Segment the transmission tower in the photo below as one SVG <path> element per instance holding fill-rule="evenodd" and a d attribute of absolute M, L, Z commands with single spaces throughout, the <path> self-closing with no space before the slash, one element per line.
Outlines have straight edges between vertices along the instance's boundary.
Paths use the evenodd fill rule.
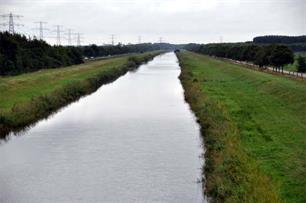
<path fill-rule="evenodd" d="M 138 36 L 138 44 L 141 44 L 141 40 L 142 40 L 141 36 Z"/>
<path fill-rule="evenodd" d="M 16 17 L 17 19 L 22 17 L 24 16 L 19 15 L 15 15 L 11 13 L 8 14 L 2 15 L 0 16 L 3 18 L 8 18 L 8 23 L 3 23 L 0 25 L 4 26 L 8 26 L 6 25 L 10 26 L 8 28 L 9 33 L 14 34 L 15 32 L 15 26 L 24 26 L 23 24 L 15 23 L 14 21 Z"/>
<path fill-rule="evenodd" d="M 44 36 L 43 31 L 45 30 L 49 30 L 43 27 L 45 26 L 42 25 L 47 24 L 47 22 L 39 21 L 37 22 L 33 22 L 40 25 L 39 26 L 38 28 L 35 28 L 39 30 L 39 39 L 42 40 L 44 39 Z"/>
<path fill-rule="evenodd" d="M 73 32 L 72 34 L 72 29 L 68 29 L 67 33 L 65 34 L 67 34 L 68 46 L 71 46 L 72 45 L 71 41 L 72 43 L 72 36 Z"/>
<path fill-rule="evenodd" d="M 223 38 L 224 37 L 220 36 L 220 43 L 223 43 Z"/>
<path fill-rule="evenodd" d="M 82 41 L 83 37 L 82 35 L 84 34 L 81 33 L 76 33 L 77 37 L 76 40 L 77 38 L 77 46 L 81 46 Z"/>
<path fill-rule="evenodd" d="M 111 44 L 114 45 L 115 41 L 114 43 L 115 35 L 113 34 L 111 34 Z"/>
<path fill-rule="evenodd" d="M 56 43 L 57 45 L 61 45 L 61 33 L 65 31 L 62 30 L 62 26 L 60 25 L 56 25 L 55 28 L 56 26 L 56 31 L 55 29 L 56 35 Z"/>
<path fill-rule="evenodd" d="M 159 39 L 159 43 L 163 43 L 163 38 L 161 36 Z"/>

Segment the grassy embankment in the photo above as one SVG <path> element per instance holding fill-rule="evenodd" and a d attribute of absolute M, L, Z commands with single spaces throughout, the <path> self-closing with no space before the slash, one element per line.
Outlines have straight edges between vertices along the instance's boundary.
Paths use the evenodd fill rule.
<path fill-rule="evenodd" d="M 121 75 L 132 69 L 136 68 L 140 64 L 149 60 L 161 52 L 148 52 L 150 53 L 138 54 L 91 62 L 59 69 L 50 69 L 42 70 L 37 72 L 10 77 L 0 77 L 0 135 L 4 136 L 8 131 L 22 128 L 40 119 L 49 115 L 54 111 L 67 104 L 81 97 L 94 91 L 103 84 L 113 81 Z"/>
<path fill-rule="evenodd" d="M 180 52 L 179 55 L 182 71 L 180 78 L 184 86 L 186 99 L 195 113 L 202 128 L 202 133 L 207 151 L 205 155 L 206 163 L 204 170 L 208 195 L 218 202 L 288 202 L 302 203 L 306 202 L 306 86 L 304 82 L 298 81 L 244 68 L 240 66 L 190 52 Z"/>

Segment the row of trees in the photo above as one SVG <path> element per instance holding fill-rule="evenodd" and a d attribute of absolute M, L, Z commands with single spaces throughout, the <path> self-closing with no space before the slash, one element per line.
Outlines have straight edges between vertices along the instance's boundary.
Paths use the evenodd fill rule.
<path fill-rule="evenodd" d="M 292 51 L 297 52 L 305 52 L 306 50 L 306 36 L 281 36 L 273 35 L 269 35 L 267 36 L 262 36 L 256 37 L 253 39 L 253 43 L 256 44 L 264 45 L 275 44 L 282 44 L 288 46 Z"/>
<path fill-rule="evenodd" d="M 8 75 L 17 74 L 21 73 L 34 71 L 45 68 L 55 68 L 74 64 L 78 64 L 83 62 L 82 58 L 82 54 L 80 50 L 74 47 L 51 46 L 44 41 L 35 39 L 31 39 L 19 34 L 11 34 L 7 32 L 0 32 L 0 75 Z"/>
<path fill-rule="evenodd" d="M 286 36 L 272 35 L 269 35 L 265 36 L 259 36 L 254 38 L 253 41 L 254 43 L 271 44 L 287 44 L 302 43 L 306 43 L 306 36 Z"/>
<path fill-rule="evenodd" d="M 253 63 L 260 66 L 260 67 L 264 67 L 270 65 L 278 69 L 282 69 L 283 71 L 283 66 L 294 62 L 294 55 L 292 51 L 288 47 L 284 45 L 272 45 L 264 46 L 256 45 L 252 43 L 222 43 L 218 44 L 196 45 L 189 44 L 191 45 L 185 47 L 188 49 L 199 53 L 206 54 L 212 56 L 227 58 L 240 61 L 244 61 Z"/>
<path fill-rule="evenodd" d="M 7 32 L 0 32 L 0 75 L 11 75 L 34 71 L 41 69 L 52 68 L 56 68 L 75 64 L 79 64 L 83 62 L 84 56 L 89 58 L 130 53 L 137 53 L 158 50 L 173 50 L 178 46 L 166 43 L 147 43 L 132 45 L 133 44 L 127 45 L 119 44 L 114 46 L 112 45 L 107 45 L 101 46 L 93 45 L 78 47 L 74 47 L 52 46 L 41 40 L 27 38 L 23 35 L 15 34 L 11 34 Z"/>

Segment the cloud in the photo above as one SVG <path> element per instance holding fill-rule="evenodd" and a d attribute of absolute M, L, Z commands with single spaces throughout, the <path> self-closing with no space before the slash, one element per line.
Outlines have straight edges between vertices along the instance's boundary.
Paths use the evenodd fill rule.
<path fill-rule="evenodd" d="M 221 35 L 224 41 L 240 41 L 251 40 L 255 35 L 270 34 L 284 34 L 297 35 L 306 34 L 306 2 L 303 0 L 264 0 L 260 1 L 248 0 L 136 0 L 21 0 L 0 0 L 0 13 L 7 13 L 11 11 L 25 16 L 19 21 L 25 23 L 25 28 L 19 29 L 21 32 L 25 32 L 32 35 L 38 32 L 32 28 L 36 26 L 33 22 L 38 21 L 48 21 L 47 25 L 50 29 L 54 29 L 53 25 L 60 24 L 66 28 L 71 28 L 76 32 L 84 33 L 84 43 L 96 43 L 100 44 L 109 42 L 111 33 L 116 34 L 116 40 L 126 43 L 131 42 L 137 42 L 137 37 L 141 34 L 143 41 L 156 42 L 161 35 L 167 41 L 175 43 L 198 42 L 213 42 L 218 41 Z M 50 43 L 54 42 L 54 38 L 47 38 Z M 46 36 L 54 36 L 54 33 L 50 32 Z"/>

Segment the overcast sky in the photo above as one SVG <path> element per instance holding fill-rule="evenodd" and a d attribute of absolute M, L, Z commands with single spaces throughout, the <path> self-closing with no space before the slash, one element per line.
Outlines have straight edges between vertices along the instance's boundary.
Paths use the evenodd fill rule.
<path fill-rule="evenodd" d="M 247 41 L 258 35 L 306 35 L 306 0 L 0 0 L 0 14 L 6 14 L 10 12 L 25 16 L 15 21 L 24 24 L 24 27 L 16 28 L 18 32 L 38 35 L 38 31 L 34 30 L 35 26 L 34 21 L 47 21 L 46 27 L 52 30 L 54 25 L 58 24 L 63 25 L 63 29 L 71 28 L 76 32 L 80 32 L 84 34 L 84 39 L 83 44 L 95 43 L 97 44 L 110 43 L 111 39 L 110 35 L 115 33 L 115 42 L 132 43 L 136 43 L 140 34 L 143 42 L 157 42 L 161 36 L 164 42 L 177 43 L 185 43 L 194 42 L 198 43 L 217 42 L 223 41 L 224 42 Z M 47 42 L 54 43 L 56 39 L 50 38 L 56 34 L 46 30 L 45 34 Z M 66 44 L 68 40 L 62 39 L 62 43 Z M 1 22 L 5 22 L 6 19 L 0 18 Z M 1 27 L 2 31 L 8 27 Z"/>

